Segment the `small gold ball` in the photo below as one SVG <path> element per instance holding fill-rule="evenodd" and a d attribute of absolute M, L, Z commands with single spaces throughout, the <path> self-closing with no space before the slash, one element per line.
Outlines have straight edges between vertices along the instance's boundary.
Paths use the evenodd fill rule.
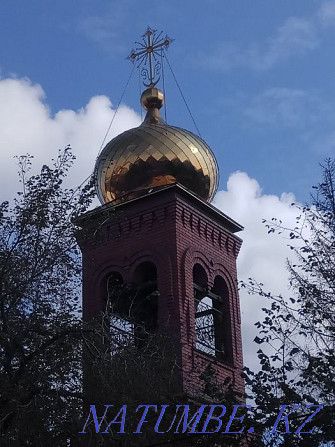
<path fill-rule="evenodd" d="M 152 108 L 156 108 L 159 109 L 163 106 L 164 102 L 164 95 L 162 91 L 156 88 L 148 88 L 142 93 L 141 98 L 141 103 L 143 108 L 147 110 Z"/>

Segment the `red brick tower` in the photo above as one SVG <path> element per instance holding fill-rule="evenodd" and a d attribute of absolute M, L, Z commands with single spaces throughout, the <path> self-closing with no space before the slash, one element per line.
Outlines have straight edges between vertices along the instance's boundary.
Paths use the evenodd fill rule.
<path fill-rule="evenodd" d="M 159 110 L 164 100 L 162 92 L 157 89 L 151 71 L 149 87 L 142 95 L 141 101 L 148 113 L 141 126 L 123 133 L 109 142 L 98 158 L 95 170 L 97 191 L 103 205 L 82 217 L 79 224 L 86 230 L 86 237 L 80 241 L 83 259 L 83 305 L 84 319 L 89 320 L 106 309 L 111 283 L 136 283 L 141 291 L 130 304 L 126 299 L 113 304 L 113 310 L 120 319 L 129 320 L 129 329 L 138 333 L 166 333 L 171 337 L 180 368 L 180 382 L 182 390 L 191 394 L 197 393 L 204 387 L 200 376 L 209 363 L 217 377 L 223 380 L 229 377 L 236 391 L 243 391 L 242 368 L 241 322 L 237 285 L 236 261 L 242 240 L 234 234 L 243 228 L 210 204 L 218 183 L 218 170 L 214 155 L 202 139 L 186 130 L 168 125 L 160 117 Z M 164 48 L 171 41 L 167 38 L 155 42 L 155 34 L 148 28 L 143 47 L 150 55 L 149 48 Z M 135 58 L 137 53 L 132 53 L 131 58 Z"/>

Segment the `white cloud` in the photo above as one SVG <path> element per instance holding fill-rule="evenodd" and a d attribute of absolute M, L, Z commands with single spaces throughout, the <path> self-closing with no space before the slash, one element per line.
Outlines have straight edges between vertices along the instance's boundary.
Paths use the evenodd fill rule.
<path fill-rule="evenodd" d="M 318 17 L 321 23 L 322 24 L 327 26 L 335 24 L 335 1 L 333 0 L 328 0 L 323 3 L 320 8 L 318 13 Z"/>
<path fill-rule="evenodd" d="M 126 55 L 131 50 L 123 42 L 122 37 L 124 33 L 124 29 L 123 25 L 127 19 L 129 11 L 132 6 L 132 0 L 122 0 L 122 2 L 114 2 L 103 15 L 89 15 L 76 20 L 75 25 L 76 30 L 98 45 L 111 56 L 117 54 L 122 54 Z"/>
<path fill-rule="evenodd" d="M 286 60 L 294 56 L 303 54 L 308 51 L 315 49 L 318 45 L 319 41 L 314 24 L 310 21 L 304 18 L 290 17 L 285 22 L 277 31 L 275 36 L 269 39 L 263 50 L 260 48 L 252 47 L 247 50 L 248 57 L 250 66 L 258 70 L 263 70 L 271 68 L 281 61 Z"/>
<path fill-rule="evenodd" d="M 243 67 L 258 71 L 263 71 L 271 69 L 280 63 L 305 54 L 318 48 L 322 42 L 323 36 L 322 31 L 326 25 L 335 25 L 335 0 L 330 0 L 323 3 L 312 17 L 289 17 L 272 33 L 274 34 L 263 41 L 255 41 L 243 46 L 236 44 L 238 43 L 224 41 L 215 46 L 212 52 L 210 51 L 205 54 L 198 54 L 196 58 L 196 63 L 206 69 L 211 69 L 221 71 L 226 71 L 236 68 Z"/>
<path fill-rule="evenodd" d="M 304 152 L 311 154 L 319 159 L 323 159 L 333 154 L 335 141 L 334 122 L 335 117 L 334 108 L 330 98 L 321 97 L 306 90 L 282 87 L 275 87 L 266 89 L 255 95 L 245 96 L 240 96 L 235 100 L 234 105 L 239 114 L 245 117 L 243 124 L 247 129 L 261 133 L 266 133 L 268 139 L 274 136 L 281 142 L 290 135 L 289 145 L 293 148 L 297 145 L 297 150 L 303 146 Z"/>
<path fill-rule="evenodd" d="M 77 157 L 77 161 L 71 173 L 72 186 L 78 185 L 91 174 L 100 146 L 115 112 L 109 99 L 105 96 L 97 96 L 92 98 L 86 106 L 76 111 L 72 110 L 61 110 L 52 117 L 45 101 L 45 94 L 41 86 L 32 84 L 28 79 L 2 79 L 0 83 L 0 149 L 2 161 L 0 168 L 0 200 L 11 199 L 19 186 L 16 173 L 17 169 L 13 156 L 28 153 L 35 157 L 34 165 L 39 166 L 43 163 L 49 163 L 51 159 L 57 155 L 57 151 L 70 144 Z M 119 109 L 108 137 L 109 139 L 127 129 L 139 125 L 141 119 L 134 111 L 124 105 Z"/>
<path fill-rule="evenodd" d="M 266 125 L 282 126 L 291 128 L 306 127 L 310 128 L 319 124 L 325 125 L 331 117 L 330 123 L 332 129 L 333 117 L 332 108 L 320 99 L 316 97 L 304 90 L 279 87 L 270 88 L 251 98 L 247 99 L 246 104 L 242 104 L 242 112 L 248 119 L 257 124 Z"/>
<path fill-rule="evenodd" d="M 245 67 L 250 68 L 256 71 L 262 71 L 270 69 L 279 63 L 287 60 L 295 56 L 299 56 L 318 47 L 320 41 L 317 28 L 313 22 L 304 18 L 290 17 L 277 30 L 274 36 L 267 39 L 264 43 L 254 42 L 245 47 L 238 46 L 237 44 L 230 42 L 223 42 L 216 47 L 214 52 L 198 55 L 197 60 L 202 67 L 222 71 L 226 71 L 236 67 Z"/>
<path fill-rule="evenodd" d="M 119 33 L 116 25 L 117 23 L 114 16 L 104 17 L 95 16 L 91 17 L 87 17 L 77 22 L 77 30 L 82 33 L 88 38 L 98 44 L 110 54 L 122 52 L 125 52 L 126 48 L 120 41 L 120 33 Z"/>
<path fill-rule="evenodd" d="M 238 275 L 239 279 L 246 281 L 251 277 L 264 284 L 264 289 L 275 294 L 284 294 L 288 292 L 288 273 L 286 269 L 286 259 L 292 257 L 293 253 L 287 246 L 289 242 L 282 235 L 274 234 L 269 235 L 262 219 L 270 220 L 275 217 L 281 220 L 289 227 L 294 228 L 298 211 L 290 204 L 296 200 L 293 194 L 283 194 L 279 197 L 274 195 L 264 195 L 258 182 L 242 172 L 236 172 L 230 176 L 227 185 L 227 191 L 218 191 L 214 201 L 214 205 L 244 226 L 244 231 L 238 234 L 244 240 L 238 259 Z M 263 319 L 262 307 L 269 306 L 269 301 L 265 298 L 249 295 L 242 289 L 240 293 L 242 320 L 242 330 L 244 353 L 244 363 L 257 369 L 258 361 L 255 353 L 258 347 L 253 341 L 258 332 L 253 323 Z"/>

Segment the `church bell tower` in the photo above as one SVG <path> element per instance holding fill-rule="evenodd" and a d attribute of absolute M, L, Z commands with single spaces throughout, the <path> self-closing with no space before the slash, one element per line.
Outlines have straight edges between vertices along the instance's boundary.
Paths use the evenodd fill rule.
<path fill-rule="evenodd" d="M 235 390 L 243 392 L 240 306 L 238 296 L 236 262 L 242 240 L 236 235 L 243 227 L 210 204 L 217 188 L 219 173 L 215 156 L 204 140 L 187 130 L 167 124 L 161 117 L 160 110 L 164 102 L 164 95 L 157 87 L 155 57 L 165 51 L 172 40 L 167 37 L 163 38 L 149 27 L 138 47 L 128 57 L 137 63 L 148 63 L 145 71 L 149 80 L 141 97 L 141 105 L 146 111 L 146 117 L 140 126 L 123 132 L 108 143 L 97 159 L 94 172 L 97 193 L 102 205 L 78 219 L 85 236 L 79 238 L 83 261 L 83 313 L 85 321 L 89 321 L 110 306 L 118 319 L 123 321 L 138 340 L 145 340 L 145 334 L 166 334 L 171 340 L 177 361 L 180 390 L 192 396 L 201 393 L 203 388 L 202 374 L 209 364 L 219 381 L 229 381 Z M 117 301 L 109 291 L 123 284 L 137 285 L 137 293 L 131 297 L 119 293 Z"/>

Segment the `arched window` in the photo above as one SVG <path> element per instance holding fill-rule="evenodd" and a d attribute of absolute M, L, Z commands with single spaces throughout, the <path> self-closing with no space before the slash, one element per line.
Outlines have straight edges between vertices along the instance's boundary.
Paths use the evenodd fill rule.
<path fill-rule="evenodd" d="M 157 290 L 157 270 L 154 263 L 147 261 L 137 266 L 133 276 L 136 287 L 136 294 L 132 303 L 131 313 L 134 317 L 137 323 L 138 332 L 153 333 L 157 328 L 158 298 L 159 294 Z"/>
<path fill-rule="evenodd" d="M 134 343 L 134 324 L 129 314 L 129 302 L 126 289 L 126 286 L 121 275 L 117 272 L 111 272 L 107 279 L 107 304 L 106 308 L 107 312 L 107 319 L 106 323 L 109 329 L 109 338 L 110 350 L 112 355 L 116 354 L 119 350 Z"/>
<path fill-rule="evenodd" d="M 220 324 L 217 335 L 218 343 L 221 347 L 222 353 L 222 358 L 227 361 L 232 361 L 232 339 L 231 322 L 229 302 L 229 292 L 228 287 L 225 280 L 220 276 L 216 276 L 214 281 L 214 285 L 212 291 L 215 295 L 219 297 L 221 303 L 219 306 L 221 315 Z"/>
<path fill-rule="evenodd" d="M 195 285 L 195 304 L 196 310 L 195 317 L 196 339 L 196 348 L 208 354 L 216 356 L 219 358 L 224 358 L 224 346 L 221 334 L 223 322 L 223 314 L 221 297 L 213 293 L 197 287 Z"/>
<path fill-rule="evenodd" d="M 125 283 L 120 274 L 116 272 L 112 272 L 107 279 L 107 298 L 109 313 L 109 322 L 112 339 L 121 348 L 130 342 L 140 347 L 148 337 L 148 335 L 157 329 L 157 315 L 158 303 L 157 280 L 157 270 L 155 265 L 151 262 L 142 262 L 135 270 L 133 276 L 133 281 Z"/>
<path fill-rule="evenodd" d="M 157 270 L 155 264 L 149 261 L 144 261 L 146 262 L 143 262 L 137 266 L 134 272 L 133 279 L 135 283 L 142 284 L 151 281 L 157 281 Z"/>
<path fill-rule="evenodd" d="M 208 354 L 216 357 L 222 360 L 229 360 L 231 356 L 231 350 L 230 348 L 231 340 L 228 335 L 230 332 L 230 323 L 227 328 L 227 322 L 229 322 L 229 314 L 227 319 L 228 299 L 228 290 L 224 281 L 220 276 L 215 279 L 213 290 L 209 291 L 208 289 L 206 273 L 200 265 L 196 264 L 193 270 L 194 288 L 195 310 L 196 349 Z"/>
<path fill-rule="evenodd" d="M 195 264 L 193 268 L 193 283 L 195 284 L 199 287 L 205 289 L 207 289 L 208 281 L 207 275 L 203 267 L 199 264 Z"/>

